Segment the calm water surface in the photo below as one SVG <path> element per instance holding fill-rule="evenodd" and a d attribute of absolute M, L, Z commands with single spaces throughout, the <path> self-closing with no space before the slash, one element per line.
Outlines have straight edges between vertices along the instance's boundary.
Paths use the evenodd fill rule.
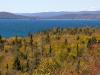
<path fill-rule="evenodd" d="M 0 35 L 2 35 L 4 37 L 10 37 L 18 35 L 19 36 L 27 36 L 29 32 L 30 34 L 30 32 L 33 33 L 40 32 L 41 31 L 50 29 L 55 27 L 68 28 L 84 27 L 95 27 L 100 28 L 100 20 L 32 20 L 24 19 L 26 20 L 22 19 L 0 19 Z"/>

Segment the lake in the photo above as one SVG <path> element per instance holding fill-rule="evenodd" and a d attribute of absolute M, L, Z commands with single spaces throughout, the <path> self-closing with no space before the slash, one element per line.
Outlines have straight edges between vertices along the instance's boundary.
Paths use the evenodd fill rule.
<path fill-rule="evenodd" d="M 79 27 L 77 28 L 82 27 L 93 27 L 100 28 L 100 20 L 34 20 L 30 19 L 32 20 L 28 19 L 0 19 L 0 35 L 2 35 L 4 37 L 8 37 L 17 36 L 15 35 L 23 37 L 29 35 L 27 34 L 31 32 L 32 33 L 40 32 L 41 31 L 50 29 L 55 27 L 68 28 L 74 28 Z"/>

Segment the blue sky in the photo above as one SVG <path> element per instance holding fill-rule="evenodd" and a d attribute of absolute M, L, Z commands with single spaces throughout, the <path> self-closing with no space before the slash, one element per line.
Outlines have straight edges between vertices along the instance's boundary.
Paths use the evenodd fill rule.
<path fill-rule="evenodd" d="M 57 11 L 88 11 L 92 10 L 90 11 L 95 10 L 100 10 L 100 0 L 0 0 L 0 11 L 14 12 L 17 13 L 30 13 L 41 12 L 45 12 L 52 11 L 50 12 Z"/>

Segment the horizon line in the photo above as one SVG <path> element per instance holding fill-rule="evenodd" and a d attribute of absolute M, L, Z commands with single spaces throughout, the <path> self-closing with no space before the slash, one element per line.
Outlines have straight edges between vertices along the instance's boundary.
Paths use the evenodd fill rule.
<path fill-rule="evenodd" d="M 34 12 L 18 12 L 6 11 L 0 11 L 0 12 L 4 12 L 13 13 L 42 13 L 55 12 L 91 12 L 96 11 L 100 11 L 100 10 L 81 10 L 79 11 L 46 11 Z"/>

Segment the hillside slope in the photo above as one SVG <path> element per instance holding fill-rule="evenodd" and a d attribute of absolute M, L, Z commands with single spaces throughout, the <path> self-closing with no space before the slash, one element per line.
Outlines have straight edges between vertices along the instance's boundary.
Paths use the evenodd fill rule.
<path fill-rule="evenodd" d="M 4 12 L 0 12 L 0 19 L 32 19 L 33 17 L 24 16 L 20 15 L 16 15 L 12 13 Z"/>

